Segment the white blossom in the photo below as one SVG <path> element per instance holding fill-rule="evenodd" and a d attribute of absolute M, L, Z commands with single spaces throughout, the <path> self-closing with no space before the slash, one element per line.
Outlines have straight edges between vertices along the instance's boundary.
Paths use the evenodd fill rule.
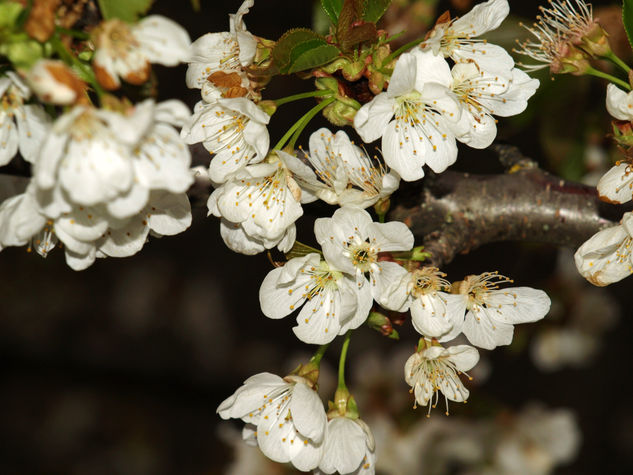
<path fill-rule="evenodd" d="M 358 418 L 334 417 L 328 422 L 324 445 L 323 456 L 315 474 L 332 474 L 336 472 L 342 475 L 352 474 L 357 475 L 374 475 L 376 459 L 375 452 L 375 442 L 371 430 L 363 420 Z"/>
<path fill-rule="evenodd" d="M 29 105 L 25 104 L 32 92 L 14 72 L 8 71 L 4 77 L 0 77 L 0 166 L 5 165 L 14 157 L 18 150 L 26 161 L 33 163 L 40 149 L 43 140 L 50 125 L 50 119 L 41 106 L 33 104 Z"/>
<path fill-rule="evenodd" d="M 225 183 L 230 175 L 244 169 L 247 165 L 261 162 L 267 156 L 269 145 L 269 136 L 266 126 L 271 118 L 251 101 L 245 98 L 229 98 L 210 103 L 202 101 L 196 104 L 192 118 L 182 129 L 181 134 L 186 143 L 191 144 L 201 142 L 210 153 L 215 154 L 209 165 L 209 176 L 215 183 Z"/>
<path fill-rule="evenodd" d="M 271 155 L 268 162 L 248 166 L 230 176 L 229 180 L 212 193 L 207 203 L 210 214 L 223 218 L 221 226 L 221 234 L 228 247 L 237 252 L 248 254 L 255 254 L 276 246 L 284 252 L 288 251 L 294 243 L 296 232 L 294 223 L 303 213 L 301 205 L 301 191 L 294 180 L 292 171 L 286 166 L 288 154 L 278 151 L 275 155 Z"/>
<path fill-rule="evenodd" d="M 311 167 L 305 167 L 304 179 L 297 179 L 298 183 L 308 196 L 314 196 L 330 204 L 337 204 L 341 206 L 354 206 L 365 208 L 374 204 L 379 200 L 387 197 L 397 189 L 400 179 L 394 172 L 388 171 L 379 161 L 373 162 L 362 149 L 354 144 L 342 130 L 334 134 L 324 127 L 311 134 L 309 141 L 310 154 L 304 154 Z M 295 158 L 297 168 L 302 166 L 300 159 Z"/>
<path fill-rule="evenodd" d="M 405 224 L 400 222 L 378 223 L 373 222 L 370 214 L 361 209 L 350 207 L 344 207 L 336 210 L 331 218 L 320 218 L 316 220 L 314 229 L 317 240 L 322 247 L 324 256 L 328 263 L 341 271 L 355 276 L 358 287 L 370 284 L 375 299 L 380 302 L 380 290 L 388 287 L 388 282 L 399 276 L 400 267 L 397 263 L 384 260 L 380 260 L 380 252 L 407 251 L 412 248 L 414 240 L 412 233 Z M 368 274 L 369 282 L 367 282 L 366 274 Z"/>
<path fill-rule="evenodd" d="M 400 268 L 398 277 L 389 282 L 390 286 L 380 291 L 381 299 L 377 302 L 385 308 L 400 312 L 410 311 L 412 324 L 417 331 L 424 336 L 436 338 L 440 343 L 454 338 L 453 325 L 463 319 L 464 313 L 461 296 L 450 294 L 451 283 L 444 279 L 445 275 L 436 268 L 430 267 L 424 267 L 408 272 L 404 268 Z"/>
<path fill-rule="evenodd" d="M 186 83 L 189 88 L 202 88 L 209 87 L 208 77 L 215 72 L 220 71 L 231 73 L 235 72 L 244 78 L 243 68 L 251 65 L 256 53 L 257 42 L 252 34 L 248 32 L 242 18 L 254 4 L 254 0 L 245 0 L 235 14 L 230 15 L 230 32 L 207 33 L 192 43 L 192 53 L 186 75 Z"/>
<path fill-rule="evenodd" d="M 453 81 L 451 89 L 462 108 L 459 124 L 454 127 L 455 134 L 458 140 L 474 148 L 482 149 L 488 147 L 493 141 L 496 136 L 497 131 L 495 115 L 505 117 L 516 115 L 524 111 L 527 106 L 527 101 L 535 92 L 539 84 L 538 79 L 532 79 L 519 69 L 514 68 L 505 76 L 498 73 L 491 73 L 472 62 L 456 64 L 451 70 Z"/>
<path fill-rule="evenodd" d="M 489 0 L 475 6 L 472 10 L 463 16 L 453 20 L 441 18 L 419 48 L 425 51 L 431 51 L 435 54 L 453 59 L 456 63 L 473 61 L 483 69 L 489 71 L 503 72 L 510 71 L 514 65 L 514 61 L 504 48 L 490 43 L 486 40 L 478 37 L 487 32 L 498 28 L 509 12 L 509 5 L 507 0 Z"/>
<path fill-rule="evenodd" d="M 268 373 L 260 373 L 251 377 L 231 396 L 221 403 L 217 410 L 222 419 L 239 418 L 248 424 L 243 435 L 245 439 L 255 438 L 262 452 L 272 460 L 282 463 L 291 462 L 296 469 L 307 471 L 316 468 L 322 456 L 323 446 L 327 423 L 327 418 L 321 401 L 309 382 L 305 378 L 290 375 L 284 378 Z"/>
<path fill-rule="evenodd" d="M 141 84 L 149 79 L 150 63 L 155 63 L 167 66 L 175 66 L 189 59 L 191 52 L 191 42 L 187 31 L 175 22 L 165 17 L 158 15 L 151 15 L 144 18 L 136 24 L 129 24 L 117 19 L 113 19 L 103 22 L 93 34 L 96 50 L 93 61 L 93 66 L 98 80 L 106 89 L 117 89 L 120 85 L 119 77 L 132 84 Z"/>
<path fill-rule="evenodd" d="M 474 348 L 467 345 L 459 345 L 446 348 L 436 345 L 427 345 L 422 349 L 411 355 L 405 364 L 404 371 L 405 380 L 412 388 L 417 405 L 428 406 L 427 416 L 430 415 L 431 409 L 436 406 L 439 400 L 439 391 L 444 395 L 446 406 L 446 412 L 448 416 L 448 401 L 463 402 L 467 400 L 469 392 L 464 386 L 459 375 L 473 368 L 479 360 L 479 352 Z"/>
<path fill-rule="evenodd" d="M 579 273 L 594 285 L 603 286 L 619 281 L 633 273 L 633 261 L 631 257 L 633 238 L 633 212 L 626 212 L 623 217 L 620 224 L 600 231 L 583 243 L 574 256 L 577 269 Z"/>
<path fill-rule="evenodd" d="M 46 206 L 44 213 L 52 219 L 76 206 L 90 207 L 104 205 L 106 213 L 116 219 L 123 219 L 138 213 L 145 207 L 151 190 L 160 189 L 176 192 L 184 192 L 194 180 L 189 172 L 190 158 L 189 151 L 171 124 L 180 124 L 189 113 L 185 105 L 177 101 L 169 101 L 156 105 L 149 100 L 137 105 L 126 114 L 113 111 L 82 106 L 77 106 L 57 119 L 45 140 L 34 170 L 34 180 L 40 190 L 52 193 L 54 198 Z"/>
<path fill-rule="evenodd" d="M 511 344 L 513 335 L 514 324 L 532 322 L 542 319 L 548 313 L 551 302 L 546 293 L 541 290 L 525 287 L 499 288 L 499 284 L 514 282 L 494 272 L 490 272 L 479 275 L 470 275 L 458 284 L 453 284 L 462 299 L 462 311 L 458 313 L 451 313 L 448 317 L 454 317 L 453 328 L 446 339 L 454 338 L 461 331 L 473 345 L 486 349 L 493 349 L 498 346 Z M 464 309 L 466 313 L 463 323 L 458 315 L 463 315 Z"/>
<path fill-rule="evenodd" d="M 62 61 L 58 60 L 40 59 L 28 71 L 25 78 L 32 90 L 39 98 L 45 102 L 58 105 L 69 105 L 74 104 L 85 91 L 85 85 Z"/>
<path fill-rule="evenodd" d="M 418 180 L 425 175 L 421 167 L 425 164 L 438 173 L 443 171 L 457 159 L 457 149 L 454 135 L 451 128 L 460 118 L 460 106 L 450 92 L 450 88 L 453 81 L 448 63 L 441 56 L 436 56 L 431 52 L 416 51 L 402 54 L 396 64 L 387 91 L 379 94 L 370 102 L 362 106 L 354 118 L 354 127 L 365 142 L 371 142 L 382 137 L 382 154 L 387 165 L 393 169 L 406 181 Z"/>
<path fill-rule="evenodd" d="M 282 318 L 303 306 L 297 317 L 297 326 L 292 329 L 301 341 L 312 344 L 323 344 L 331 342 L 336 336 L 344 334 L 347 330 L 357 328 L 367 319 L 372 303 L 372 297 L 369 285 L 358 288 L 354 278 L 342 273 L 331 266 L 316 253 L 312 253 L 305 256 L 291 259 L 283 266 L 272 270 L 263 281 L 259 294 L 262 311 L 267 317 L 275 319 Z"/>

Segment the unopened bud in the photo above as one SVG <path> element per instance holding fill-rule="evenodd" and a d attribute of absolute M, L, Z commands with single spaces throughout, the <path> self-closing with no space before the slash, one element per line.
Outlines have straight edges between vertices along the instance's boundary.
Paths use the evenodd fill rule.
<path fill-rule="evenodd" d="M 392 339 L 398 340 L 399 336 L 398 332 L 393 328 L 391 320 L 385 315 L 381 313 L 377 312 L 370 312 L 367 321 L 369 327 Z"/>

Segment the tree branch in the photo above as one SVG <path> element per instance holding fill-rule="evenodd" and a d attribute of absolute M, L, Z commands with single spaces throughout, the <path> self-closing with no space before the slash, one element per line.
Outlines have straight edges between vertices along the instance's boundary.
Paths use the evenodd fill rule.
<path fill-rule="evenodd" d="M 440 267 L 449 263 L 460 253 L 464 254 L 485 244 L 503 241 L 523 241 L 540 242 L 575 248 L 601 229 L 614 225 L 620 219 L 625 207 L 608 204 L 598 199 L 595 187 L 564 181 L 540 169 L 535 162 L 523 156 L 516 147 L 497 145 L 493 148 L 499 155 L 499 159 L 508 171 L 498 175 L 475 175 L 450 171 L 426 177 L 420 184 L 402 188 L 394 201 L 398 204 L 389 212 L 389 219 L 405 222 L 431 255 L 429 264 Z"/>

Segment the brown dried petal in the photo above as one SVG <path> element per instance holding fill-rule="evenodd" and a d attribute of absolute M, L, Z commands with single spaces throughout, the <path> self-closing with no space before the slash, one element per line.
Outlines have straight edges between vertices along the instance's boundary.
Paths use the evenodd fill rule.
<path fill-rule="evenodd" d="M 61 0 L 34 0 L 33 5 L 30 11 L 29 16 L 24 26 L 25 30 L 29 36 L 41 42 L 46 42 L 52 35 L 55 29 L 55 14 Z"/>

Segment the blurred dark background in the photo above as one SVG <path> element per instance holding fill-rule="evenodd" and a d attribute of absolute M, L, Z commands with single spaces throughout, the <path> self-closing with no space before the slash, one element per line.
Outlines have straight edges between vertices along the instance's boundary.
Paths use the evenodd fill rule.
<path fill-rule="evenodd" d="M 219 236 L 219 220 L 206 217 L 206 208 L 195 208 L 192 229 L 179 236 L 151 240 L 139 255 L 125 259 L 100 260 L 79 274 L 66 267 L 62 252 L 54 252 L 45 260 L 22 249 L 7 249 L 0 253 L 0 360 L 4 364 L 0 393 L 0 473 L 137 474 L 222 474 L 233 456 L 228 434 L 237 424 L 222 425 L 214 409 L 248 377 L 263 370 L 283 374 L 314 349 L 298 343 L 291 332 L 294 319 L 268 321 L 259 310 L 257 289 L 271 266 L 265 256 L 246 257 L 229 252 Z M 542 245 L 500 243 L 458 258 L 444 270 L 450 279 L 458 280 L 467 274 L 497 270 L 524 285 L 545 288 L 557 304 L 559 319 L 521 327 L 512 346 L 484 354 L 492 373 L 472 390 L 469 405 L 452 408 L 453 417 L 494 417 L 497 413 L 517 410 L 530 401 L 539 400 L 549 407 L 569 407 L 575 412 L 582 435 L 582 445 L 573 463 L 557 468 L 557 474 L 624 473 L 633 468 L 633 411 L 631 407 L 631 356 L 633 281 L 629 279 L 600 291 L 602 300 L 586 303 L 587 287 L 569 273 L 560 271 L 558 249 Z M 573 78 L 561 78 L 551 83 L 546 73 L 540 76 L 544 85 L 525 116 L 500 122 L 500 141 L 515 144 L 550 170 L 571 179 L 582 179 L 601 166 L 594 155 L 608 161 L 612 148 L 603 136 L 610 126 L 604 108 L 604 84 Z M 545 373 L 536 367 L 528 349 L 532 338 L 549 325 L 562 325 L 587 306 L 590 320 L 608 312 L 621 315 L 617 324 L 599 335 L 599 350 L 582 365 Z M 313 6 L 311 1 L 259 0 L 245 19 L 250 31 L 259 36 L 275 39 L 290 27 L 312 26 Z M 240 0 L 204 1 L 200 12 L 194 12 L 188 1 L 157 1 L 153 12 L 163 14 L 186 26 L 193 40 L 207 32 L 228 30 L 228 14 L 238 9 Z M 351 345 L 351 369 L 370 350 L 386 356 L 400 346 L 412 350 L 416 340 L 415 332 L 405 324 L 398 343 L 365 328 L 357 331 Z M 192 107 L 199 98 L 199 91 L 185 89 L 184 68 L 157 68 L 161 98 L 180 97 Z M 456 168 L 478 173 L 502 171 L 493 154 L 461 148 Z M 273 144 L 303 111 L 304 103 L 284 107 L 273 118 L 270 131 Z M 278 98 L 310 87 L 292 78 L 275 78 L 264 92 L 265 98 Z M 301 241 L 311 243 L 311 221 L 317 216 L 331 213 L 334 209 L 319 205 L 306 207 L 299 232 Z M 537 1 L 510 1 L 513 15 L 532 19 L 537 13 Z M 471 7 L 471 1 L 461 0 L 428 7 L 462 13 Z M 335 364 L 337 342 L 326 357 L 326 366 Z M 500 32 L 503 41 L 515 39 L 518 29 Z M 608 8 L 604 15 L 617 25 L 617 16 Z M 407 1 L 394 1 L 408 16 Z M 620 37 L 615 37 L 625 56 L 629 54 Z M 614 3 L 594 2 L 596 6 L 610 7 Z M 424 418 L 421 408 L 410 417 Z M 307 134 L 299 141 L 307 144 Z"/>

